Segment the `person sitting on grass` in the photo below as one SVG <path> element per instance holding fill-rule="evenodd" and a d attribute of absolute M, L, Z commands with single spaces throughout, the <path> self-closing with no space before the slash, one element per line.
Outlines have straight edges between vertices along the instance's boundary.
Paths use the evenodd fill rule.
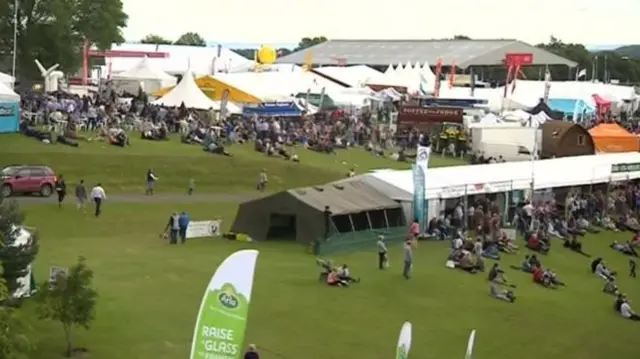
<path fill-rule="evenodd" d="M 616 272 L 609 270 L 606 265 L 604 261 L 601 257 L 597 257 L 591 264 L 592 273 L 601 278 L 607 281 L 611 281 L 615 280 Z"/>
<path fill-rule="evenodd" d="M 488 275 L 488 279 L 490 282 L 494 282 L 498 284 L 510 286 L 510 287 L 515 288 L 515 286 L 511 284 L 510 285 L 507 278 L 505 275 L 503 270 L 499 267 L 498 263 L 494 263 Z"/>
<path fill-rule="evenodd" d="M 629 244 L 630 244 L 632 248 L 640 248 L 640 232 L 636 232 Z"/>
<path fill-rule="evenodd" d="M 526 245 L 529 249 L 542 254 L 548 254 L 549 250 L 549 247 L 542 241 L 538 238 L 538 234 L 537 233 L 532 233 L 527 241 L 527 245 Z"/>
<path fill-rule="evenodd" d="M 614 280 L 607 280 L 603 288 L 603 292 L 607 294 L 618 295 L 618 288 Z"/>
<path fill-rule="evenodd" d="M 340 278 L 338 271 L 334 270 L 331 270 L 327 275 L 327 284 L 330 286 L 347 287 L 349 283 L 341 279 Z"/>
<path fill-rule="evenodd" d="M 499 283 L 497 283 L 493 281 L 491 281 L 489 285 L 490 285 L 490 296 L 499 300 L 505 301 L 510 303 L 514 302 L 516 298 L 514 293 L 510 290 L 504 290 L 499 287 Z"/>
<path fill-rule="evenodd" d="M 330 260 L 326 260 L 326 261 L 320 258 L 316 258 L 316 264 L 320 266 L 322 268 L 322 272 L 320 274 L 319 278 L 321 281 L 326 280 L 327 277 L 330 272 L 334 271 L 335 266 L 334 268 L 332 261 Z"/>
<path fill-rule="evenodd" d="M 586 230 L 579 228 L 578 223 L 578 222 L 575 217 L 571 216 L 568 220 L 567 223 L 568 233 L 572 235 L 578 235 L 583 236 L 586 234 Z"/>
<path fill-rule="evenodd" d="M 581 216 L 576 220 L 577 229 L 585 232 L 594 233 L 601 233 L 598 229 L 591 225 L 591 223 L 585 218 Z"/>
<path fill-rule="evenodd" d="M 635 250 L 630 244 L 631 243 L 619 243 L 618 241 L 614 241 L 610 246 L 612 249 L 626 255 L 635 256 L 633 257 L 638 257 L 638 253 Z"/>
<path fill-rule="evenodd" d="M 615 222 L 612 220 L 610 216 L 606 215 L 604 216 L 603 216 L 601 221 L 601 225 L 604 229 L 616 232 L 619 232 L 619 230 L 616 226 Z"/>
<path fill-rule="evenodd" d="M 510 240 L 505 232 L 502 232 L 502 233 L 497 242 L 498 249 L 502 252 L 507 253 L 513 253 L 517 252 L 518 248 L 519 247 Z"/>
<path fill-rule="evenodd" d="M 587 257 L 591 257 L 589 254 L 585 253 L 582 249 L 582 243 L 578 240 L 576 235 L 571 235 L 573 236 L 569 239 L 565 239 L 563 245 L 564 247 L 569 249 L 575 252 Z"/>
<path fill-rule="evenodd" d="M 344 264 L 337 270 L 339 277 L 339 279 L 348 283 L 358 283 L 360 282 L 360 278 L 355 278 L 351 276 L 350 271 L 347 265 L 348 264 Z"/>
<path fill-rule="evenodd" d="M 635 321 L 640 321 L 640 315 L 634 312 L 628 300 L 625 295 L 619 295 L 616 299 L 615 306 L 616 308 L 623 318 L 628 319 Z"/>
<path fill-rule="evenodd" d="M 521 263 L 520 266 L 516 266 L 512 265 L 511 266 L 512 269 L 519 270 L 523 271 L 527 273 L 532 273 L 533 271 L 533 267 L 531 264 L 529 255 L 525 255 L 524 259 Z"/>
<path fill-rule="evenodd" d="M 547 270 L 543 269 L 541 265 L 535 265 L 533 272 L 533 280 L 534 282 L 543 286 L 547 288 L 555 288 L 558 286 L 565 286 L 565 284 L 557 278 L 557 275 L 552 271 L 548 269 Z"/>

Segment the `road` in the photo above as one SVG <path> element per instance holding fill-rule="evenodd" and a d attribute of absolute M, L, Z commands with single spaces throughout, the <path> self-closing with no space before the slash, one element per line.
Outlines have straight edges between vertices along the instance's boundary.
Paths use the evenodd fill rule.
<path fill-rule="evenodd" d="M 120 194 L 108 195 L 106 202 L 121 203 L 187 203 L 210 202 L 241 202 L 257 198 L 261 195 L 255 194 L 194 194 L 190 196 L 183 194 L 156 194 L 152 196 L 148 196 L 143 194 Z M 48 198 L 33 196 L 22 196 L 10 197 L 10 199 L 15 199 L 21 204 L 32 204 L 55 203 L 57 198 L 55 194 Z M 73 196 L 68 196 L 66 201 L 75 201 Z"/>

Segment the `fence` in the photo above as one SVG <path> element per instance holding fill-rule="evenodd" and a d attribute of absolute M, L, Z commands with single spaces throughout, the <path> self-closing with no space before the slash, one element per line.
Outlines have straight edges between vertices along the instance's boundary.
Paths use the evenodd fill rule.
<path fill-rule="evenodd" d="M 370 250 L 376 248 L 376 243 L 380 235 L 385 236 L 385 243 L 389 246 L 395 243 L 402 243 L 407 237 L 407 229 L 404 225 L 403 227 L 396 227 L 388 229 L 370 230 L 343 233 L 332 236 L 325 240 L 319 240 L 314 243 L 313 254 L 317 256 L 323 256 Z"/>

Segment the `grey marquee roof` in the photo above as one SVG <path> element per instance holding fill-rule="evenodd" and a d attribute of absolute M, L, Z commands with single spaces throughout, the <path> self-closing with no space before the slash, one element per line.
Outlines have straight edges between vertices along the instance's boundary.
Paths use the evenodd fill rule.
<path fill-rule="evenodd" d="M 531 53 L 533 57 L 533 65 L 565 65 L 571 67 L 576 67 L 577 63 L 536 47 L 517 40 L 331 40 L 277 59 L 277 63 L 288 63 L 303 64 L 309 50 L 314 65 L 337 65 L 344 61 L 348 65 L 360 65 L 383 66 L 411 63 L 411 64 L 428 62 L 433 67 L 440 57 L 446 67 L 455 61 L 458 68 L 466 68 L 470 66 L 487 66 L 502 65 L 502 61 L 507 53 Z"/>

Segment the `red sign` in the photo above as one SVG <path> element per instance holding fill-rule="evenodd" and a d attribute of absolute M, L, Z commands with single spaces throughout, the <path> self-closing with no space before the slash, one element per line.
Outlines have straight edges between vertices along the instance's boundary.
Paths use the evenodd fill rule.
<path fill-rule="evenodd" d="M 533 62 L 533 54 L 529 53 L 507 53 L 504 61 L 506 66 L 522 66 L 531 65 Z"/>
<path fill-rule="evenodd" d="M 463 110 L 459 108 L 443 107 L 429 107 L 407 106 L 402 106 L 399 110 L 397 123 L 399 128 L 417 128 L 422 131 L 429 131 L 433 126 L 447 122 L 454 123 L 463 123 Z"/>

